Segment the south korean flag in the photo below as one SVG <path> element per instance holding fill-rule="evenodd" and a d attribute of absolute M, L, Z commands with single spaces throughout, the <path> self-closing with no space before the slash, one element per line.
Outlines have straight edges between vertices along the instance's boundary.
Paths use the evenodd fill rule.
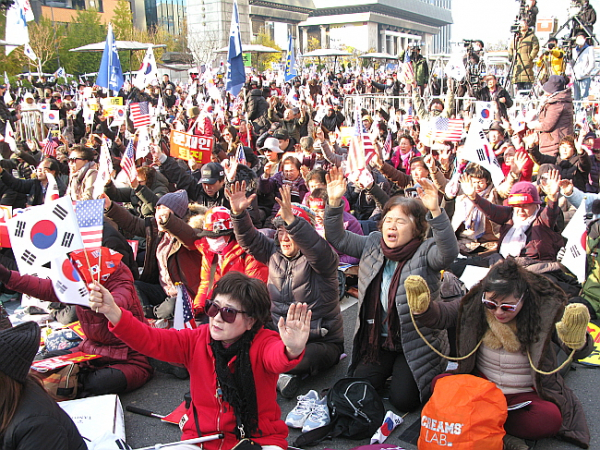
<path fill-rule="evenodd" d="M 83 243 L 70 197 L 66 196 L 57 200 L 27 209 L 22 213 L 16 215 L 7 222 L 10 239 L 20 274 L 35 275 L 42 278 L 52 277 L 51 267 L 55 258 L 65 255 L 70 251 L 83 248 Z"/>

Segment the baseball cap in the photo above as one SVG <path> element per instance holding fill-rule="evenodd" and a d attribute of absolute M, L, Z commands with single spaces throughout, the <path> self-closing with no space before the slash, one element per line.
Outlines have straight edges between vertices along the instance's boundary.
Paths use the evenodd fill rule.
<path fill-rule="evenodd" d="M 213 184 L 224 179 L 225 173 L 223 167 L 218 163 L 212 162 L 204 165 L 201 170 L 201 176 L 200 183 Z"/>
<path fill-rule="evenodd" d="M 538 192 L 536 186 L 529 182 L 523 181 L 515 184 L 511 190 L 508 199 L 508 206 L 516 206 L 528 204 L 541 204 Z"/>

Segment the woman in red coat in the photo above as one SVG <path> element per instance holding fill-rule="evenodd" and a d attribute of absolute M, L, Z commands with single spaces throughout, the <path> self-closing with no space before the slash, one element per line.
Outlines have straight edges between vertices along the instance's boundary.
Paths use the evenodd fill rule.
<path fill-rule="evenodd" d="M 230 272 L 216 283 L 211 299 L 206 301 L 206 311 L 210 322 L 195 329 L 156 329 L 136 321 L 130 312 L 119 307 L 108 290 L 100 284 L 91 285 L 90 308 L 105 315 L 110 322 L 109 329 L 126 342 L 144 354 L 170 362 L 184 364 L 190 373 L 191 403 L 183 429 L 182 439 L 186 440 L 202 435 L 223 433 L 223 439 L 203 443 L 205 450 L 230 449 L 245 436 L 252 439 L 261 446 L 273 446 L 286 449 L 288 428 L 281 419 L 281 412 L 276 400 L 276 385 L 279 374 L 290 370 L 301 361 L 309 334 L 311 314 L 306 304 L 295 304 L 290 307 L 286 320 L 282 317 L 278 323 L 279 333 L 264 328 L 264 324 L 271 321 L 269 294 L 265 283 L 238 272 Z"/>

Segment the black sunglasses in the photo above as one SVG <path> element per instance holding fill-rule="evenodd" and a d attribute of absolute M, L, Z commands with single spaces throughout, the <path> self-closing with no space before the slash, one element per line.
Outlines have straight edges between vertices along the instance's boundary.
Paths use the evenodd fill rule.
<path fill-rule="evenodd" d="M 80 160 L 86 160 L 83 158 L 73 157 L 69 157 L 68 160 L 70 162 L 74 162 Z"/>
<path fill-rule="evenodd" d="M 244 311 L 239 311 L 233 308 L 227 307 L 220 307 L 214 302 L 210 300 L 205 300 L 205 312 L 209 317 L 214 318 L 220 312 L 223 320 L 228 323 L 232 323 L 235 322 L 238 313 L 243 314 L 247 313 Z"/>

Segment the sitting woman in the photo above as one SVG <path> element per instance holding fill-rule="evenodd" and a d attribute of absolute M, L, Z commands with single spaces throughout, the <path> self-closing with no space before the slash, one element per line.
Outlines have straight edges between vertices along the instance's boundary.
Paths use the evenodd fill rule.
<path fill-rule="evenodd" d="M 379 232 L 374 232 L 367 236 L 359 236 L 344 229 L 341 198 L 346 190 L 346 181 L 339 170 L 333 168 L 328 176 L 328 206 L 325 212 L 325 233 L 327 241 L 338 251 L 359 259 L 359 313 L 353 341 L 353 351 L 350 372 L 353 376 L 367 378 L 376 389 L 382 389 L 391 374 L 390 401 L 394 407 L 402 411 L 414 410 L 429 397 L 431 380 L 445 370 L 446 362 L 426 346 L 412 326 L 404 289 L 404 280 L 411 274 L 423 275 L 432 288 L 434 297 L 438 299 L 440 284 L 440 271 L 448 267 L 458 254 L 458 244 L 447 215 L 438 205 L 438 191 L 427 178 L 417 179 L 421 186 L 418 190 L 420 199 L 394 196 L 384 206 Z M 445 353 L 450 349 L 446 333 L 432 330 L 422 331 L 436 348 Z M 424 239 L 430 226 L 434 238 Z"/>
<path fill-rule="evenodd" d="M 531 402 L 528 406 L 508 412 L 505 442 L 512 441 L 512 448 L 528 448 L 520 439 L 536 440 L 556 436 L 585 448 L 589 447 L 590 435 L 581 403 L 565 383 L 557 368 L 556 352 L 552 342 L 558 345 L 575 359 L 584 358 L 593 350 L 593 340 L 586 331 L 590 315 L 583 304 L 566 305 L 567 299 L 563 291 L 546 278 L 526 270 L 511 259 L 497 264 L 491 268 L 486 277 L 463 298 L 450 302 L 430 302 L 428 284 L 420 277 L 411 277 L 405 281 L 408 304 L 418 323 L 427 329 L 443 329 L 456 326 L 458 355 L 464 356 L 454 373 L 479 375 L 495 383 L 504 393 L 509 406 L 524 402 Z"/>
<path fill-rule="evenodd" d="M 229 272 L 216 283 L 211 299 L 206 301 L 205 308 L 210 322 L 195 329 L 169 330 L 152 328 L 136 320 L 129 311 L 119 307 L 108 290 L 98 283 L 92 286 L 90 305 L 92 309 L 105 315 L 110 322 L 109 329 L 124 341 L 146 355 L 174 363 L 184 364 L 190 373 L 191 403 L 183 430 L 183 439 L 192 439 L 202 435 L 224 433 L 223 439 L 203 443 L 203 449 L 233 448 L 244 436 L 270 450 L 287 449 L 287 427 L 281 418 L 281 411 L 276 401 L 276 386 L 279 374 L 292 369 L 302 358 L 309 333 L 311 313 L 305 303 L 290 305 L 286 320 L 282 317 L 278 322 L 279 333 L 263 328 L 271 319 L 269 294 L 265 283 L 238 272 Z M 178 449 L 199 449 L 193 445 L 180 445 Z"/>
<path fill-rule="evenodd" d="M 0 364 L 0 449 L 35 450 L 39 449 L 58 450 L 86 450 L 87 447 L 72 419 L 61 409 L 45 390 L 36 376 L 28 373 L 38 349 L 40 341 L 40 328 L 35 322 L 26 322 L 15 327 L 0 331 L 0 353 L 2 357 Z"/>

